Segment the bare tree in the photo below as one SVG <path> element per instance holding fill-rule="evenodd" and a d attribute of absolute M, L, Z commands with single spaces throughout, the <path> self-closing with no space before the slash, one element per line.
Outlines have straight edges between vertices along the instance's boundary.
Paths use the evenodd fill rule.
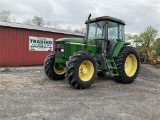
<path fill-rule="evenodd" d="M 31 21 L 30 19 L 25 21 L 22 23 L 28 25 L 33 25 L 32 19 Z"/>
<path fill-rule="evenodd" d="M 48 27 L 52 27 L 52 25 L 53 27 L 52 22 L 48 21 L 49 22 L 46 22 L 45 26 Z"/>
<path fill-rule="evenodd" d="M 54 22 L 53 24 L 53 28 L 60 29 L 61 27 L 58 23 Z"/>
<path fill-rule="evenodd" d="M 14 16 L 11 20 L 11 22 L 16 22 L 16 18 Z"/>
<path fill-rule="evenodd" d="M 66 30 L 71 31 L 72 31 L 72 27 L 71 26 L 67 26 L 66 29 Z"/>
<path fill-rule="evenodd" d="M 0 20 L 2 21 L 6 21 L 6 22 L 10 21 L 9 17 L 11 13 L 10 11 L 1 11 L 0 14 Z"/>
<path fill-rule="evenodd" d="M 80 33 L 79 29 L 74 29 L 73 32 L 78 33 Z"/>
<path fill-rule="evenodd" d="M 78 29 L 74 29 L 73 32 L 83 34 L 85 34 L 85 30 L 87 30 L 85 28 L 82 28 Z"/>
<path fill-rule="evenodd" d="M 43 18 L 36 16 L 32 19 L 33 24 L 37 26 L 44 26 L 45 24 Z"/>
<path fill-rule="evenodd" d="M 86 30 L 86 28 L 82 28 L 80 29 L 81 33 L 81 34 L 85 34 Z"/>

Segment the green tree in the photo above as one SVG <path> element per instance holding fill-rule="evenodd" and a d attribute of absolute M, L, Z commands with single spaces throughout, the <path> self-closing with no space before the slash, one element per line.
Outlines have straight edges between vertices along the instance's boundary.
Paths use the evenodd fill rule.
<path fill-rule="evenodd" d="M 153 26 L 148 26 L 145 30 L 145 31 L 138 35 L 134 35 L 129 37 L 129 39 L 133 39 L 136 45 L 136 47 L 138 50 L 145 47 L 150 48 L 152 49 L 153 47 L 154 42 L 155 42 L 158 31 L 158 30 L 152 27 Z"/>
<path fill-rule="evenodd" d="M 160 38 L 157 38 L 153 45 L 153 50 L 155 50 L 157 55 L 160 54 Z"/>
<path fill-rule="evenodd" d="M 44 26 L 45 24 L 43 18 L 36 16 L 32 19 L 33 24 L 37 26 Z"/>
<path fill-rule="evenodd" d="M 0 14 L 0 20 L 3 21 L 7 22 L 11 20 L 9 18 L 11 13 L 10 11 L 1 11 Z"/>

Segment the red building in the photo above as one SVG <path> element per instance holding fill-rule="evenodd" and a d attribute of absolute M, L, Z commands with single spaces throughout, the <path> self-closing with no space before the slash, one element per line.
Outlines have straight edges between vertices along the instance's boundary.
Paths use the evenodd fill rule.
<path fill-rule="evenodd" d="M 60 29 L 49 28 L 47 27 L 42 27 L 27 25 L 15 23 L 4 22 L 0 21 L 0 66 L 17 66 L 36 65 L 41 65 L 46 57 L 49 53 L 54 52 L 55 44 L 55 40 L 60 38 L 79 37 L 84 37 L 84 35 L 78 34 L 68 31 Z"/>

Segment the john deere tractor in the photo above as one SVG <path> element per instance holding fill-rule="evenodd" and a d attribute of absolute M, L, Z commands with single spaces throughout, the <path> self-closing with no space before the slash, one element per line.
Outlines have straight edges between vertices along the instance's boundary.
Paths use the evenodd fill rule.
<path fill-rule="evenodd" d="M 87 21 L 85 22 L 86 26 L 86 34 L 85 38 L 63 38 L 56 40 L 55 53 L 48 55 L 44 62 L 44 70 L 46 74 L 50 79 L 55 80 L 61 80 L 65 78 L 73 88 L 78 89 L 84 89 L 88 88 L 93 84 L 96 77 L 97 77 L 97 73 L 104 73 L 108 72 L 112 77 L 114 77 L 117 82 L 128 84 L 133 82 L 136 78 L 139 71 L 139 56 L 135 49 L 131 47 L 129 42 L 125 42 L 125 35 L 124 30 L 125 22 L 119 19 L 112 17 L 108 16 L 98 17 L 90 20 L 91 14 L 90 14 Z"/>

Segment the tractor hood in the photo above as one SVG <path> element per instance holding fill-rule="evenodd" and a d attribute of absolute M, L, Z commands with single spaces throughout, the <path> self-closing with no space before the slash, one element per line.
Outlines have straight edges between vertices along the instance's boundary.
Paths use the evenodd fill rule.
<path fill-rule="evenodd" d="M 56 42 L 65 42 L 78 43 L 85 44 L 86 42 L 85 38 L 59 38 L 61 39 L 57 39 Z M 95 45 L 95 40 L 93 39 L 89 39 L 88 44 Z"/>

